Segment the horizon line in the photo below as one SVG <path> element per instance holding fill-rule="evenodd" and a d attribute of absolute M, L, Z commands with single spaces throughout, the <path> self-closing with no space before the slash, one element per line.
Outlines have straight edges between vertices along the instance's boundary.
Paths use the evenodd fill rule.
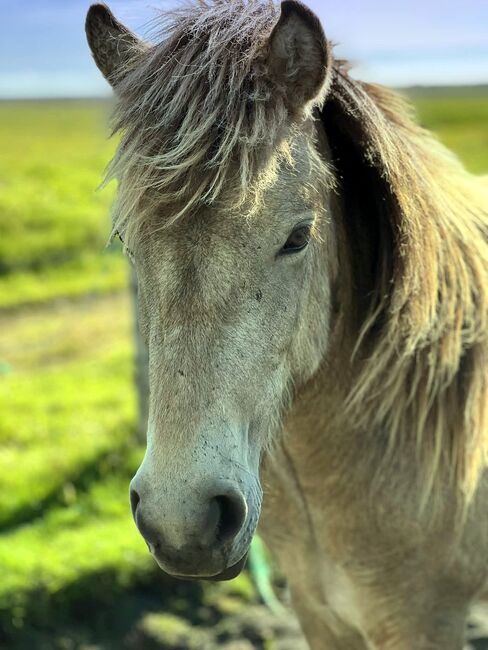
<path fill-rule="evenodd" d="M 8 96 L 9 95 L 2 96 L 0 93 L 0 102 L 42 101 L 77 101 L 81 100 L 90 101 L 103 101 L 112 99 L 114 95 L 108 88 L 106 93 L 94 94 L 80 95 L 62 94 L 44 95 Z M 453 83 L 449 84 L 441 83 L 437 84 L 433 83 L 424 84 L 418 83 L 394 86 L 383 84 L 378 84 L 400 91 L 423 90 L 430 90 L 434 91 L 454 89 L 459 91 L 463 89 L 470 90 L 488 90 L 488 80 L 474 83 Z"/>

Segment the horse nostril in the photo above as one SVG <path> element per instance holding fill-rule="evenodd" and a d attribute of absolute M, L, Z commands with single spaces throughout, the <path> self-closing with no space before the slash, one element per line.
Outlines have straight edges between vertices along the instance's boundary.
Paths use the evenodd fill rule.
<path fill-rule="evenodd" d="M 215 512 L 215 506 L 217 506 L 219 515 L 217 519 L 217 525 L 215 531 L 217 542 L 224 543 L 235 538 L 242 527 L 245 521 L 247 514 L 247 506 L 243 496 L 239 493 L 229 493 L 231 494 L 215 496 L 212 500 L 211 507 Z"/>
<path fill-rule="evenodd" d="M 139 494 L 134 489 L 130 489 L 130 502 L 131 506 L 132 514 L 135 520 L 136 515 L 136 511 L 140 500 Z"/>

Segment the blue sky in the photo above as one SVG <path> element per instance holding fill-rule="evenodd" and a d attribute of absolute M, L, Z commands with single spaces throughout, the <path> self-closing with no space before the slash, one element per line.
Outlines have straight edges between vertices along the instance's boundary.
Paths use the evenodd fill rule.
<path fill-rule="evenodd" d="M 396 86 L 488 83 L 488 0 L 310 0 L 306 3 L 319 14 L 328 37 L 338 44 L 336 55 L 353 60 L 356 77 Z M 110 91 L 91 60 L 85 40 L 83 23 L 90 0 L 0 0 L 0 98 L 24 97 L 95 96 L 107 95 Z M 106 0 L 116 15 L 138 33 L 148 33 L 145 27 L 158 10 L 175 4 L 174 0 Z"/>

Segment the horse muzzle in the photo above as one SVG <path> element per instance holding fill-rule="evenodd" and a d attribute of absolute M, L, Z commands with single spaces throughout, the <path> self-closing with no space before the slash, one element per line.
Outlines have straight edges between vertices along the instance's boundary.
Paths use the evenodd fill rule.
<path fill-rule="evenodd" d="M 156 500 L 144 492 L 143 485 L 138 483 L 136 476 L 131 485 L 130 498 L 134 520 L 151 553 L 161 569 L 171 576 L 184 579 L 229 580 L 237 576 L 245 565 L 247 554 L 259 517 L 260 503 L 251 503 L 244 493 L 235 485 L 225 482 L 215 485 L 213 489 L 195 490 L 197 499 L 181 498 L 177 505 L 171 499 L 166 505 L 161 498 Z"/>

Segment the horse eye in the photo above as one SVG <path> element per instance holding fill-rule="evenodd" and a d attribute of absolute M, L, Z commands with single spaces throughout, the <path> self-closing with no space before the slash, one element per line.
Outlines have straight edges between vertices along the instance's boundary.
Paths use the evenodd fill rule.
<path fill-rule="evenodd" d="M 280 251 L 280 255 L 285 254 L 289 254 L 298 252 L 306 247 L 310 241 L 311 235 L 311 224 L 302 224 L 294 230 L 292 232 L 284 245 Z"/>

